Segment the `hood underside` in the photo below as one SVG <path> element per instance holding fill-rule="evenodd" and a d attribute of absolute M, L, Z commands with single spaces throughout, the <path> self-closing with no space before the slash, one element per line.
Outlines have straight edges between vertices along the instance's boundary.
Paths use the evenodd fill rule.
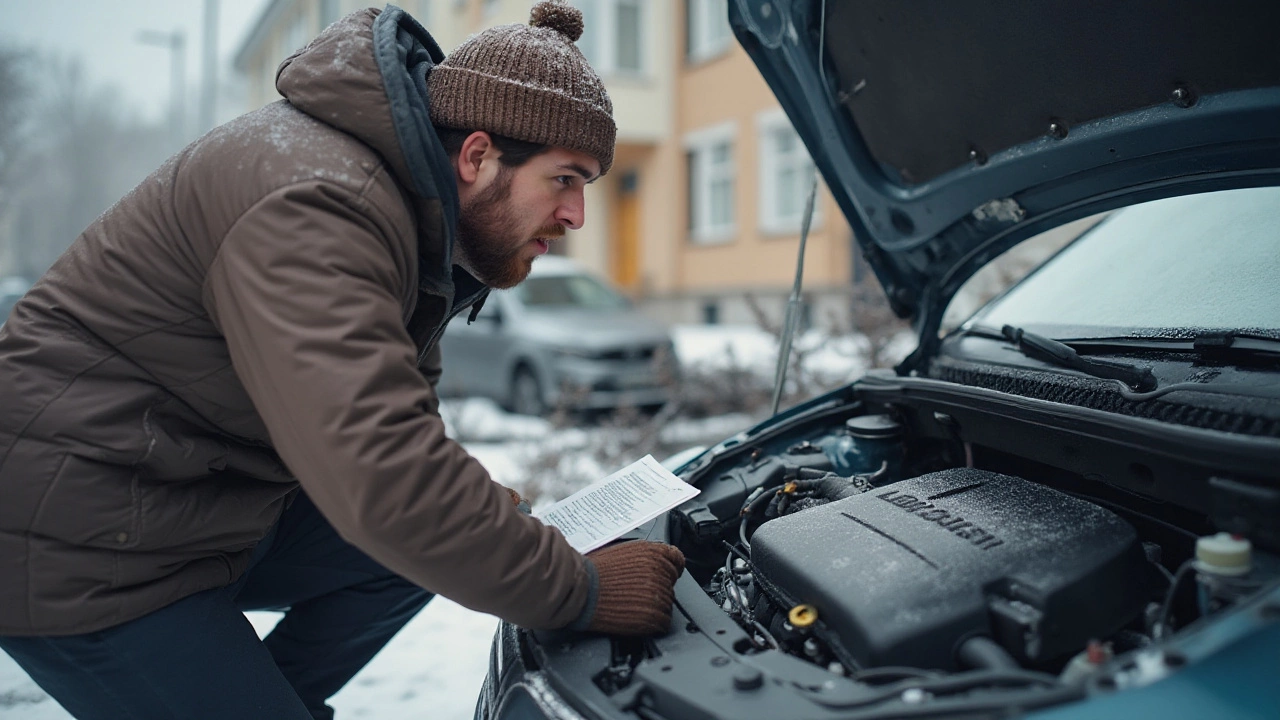
<path fill-rule="evenodd" d="M 1017 242 L 1067 221 L 1124 205 L 1184 193 L 1280 183 L 1280 55 L 1275 49 L 1280 6 L 1266 0 L 1203 3 L 1192 0 L 1093 1 L 1073 3 L 832 1 L 814 0 L 736 0 L 729 9 L 732 29 L 774 91 L 853 228 L 856 239 L 899 316 L 914 318 L 922 334 L 935 334 L 944 306 L 970 275 Z"/>

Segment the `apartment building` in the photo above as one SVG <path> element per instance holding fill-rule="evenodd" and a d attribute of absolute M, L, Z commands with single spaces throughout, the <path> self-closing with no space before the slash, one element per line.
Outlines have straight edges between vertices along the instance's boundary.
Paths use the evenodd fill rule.
<path fill-rule="evenodd" d="M 727 0 L 573 0 L 583 12 L 586 29 L 578 45 L 604 79 L 614 104 L 619 139 L 612 172 L 587 190 L 587 226 L 568 235 L 563 251 L 612 279 L 650 313 L 669 322 L 754 322 L 753 304 L 778 319 L 794 279 L 801 223 L 812 175 L 812 161 L 757 70 L 733 38 L 727 22 Z M 236 56 L 236 67 L 248 76 L 250 102 L 255 107 L 278 99 L 273 83 L 276 65 L 330 22 L 364 4 L 359 0 L 272 0 Z M 820 184 L 816 213 L 807 246 L 805 278 L 807 313 L 813 322 L 848 322 L 851 279 L 864 273 L 855 264 L 851 232 L 829 194 Z M 531 0 L 401 0 L 399 5 L 419 19 L 447 53 L 474 32 L 496 24 L 527 21 Z"/>

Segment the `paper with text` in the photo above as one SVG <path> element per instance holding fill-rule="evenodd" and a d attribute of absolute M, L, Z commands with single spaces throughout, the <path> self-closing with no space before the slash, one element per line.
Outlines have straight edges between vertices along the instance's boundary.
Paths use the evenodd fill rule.
<path fill-rule="evenodd" d="M 697 495 L 700 491 L 666 469 L 650 455 L 645 457 L 560 501 L 538 515 L 543 522 L 559 529 L 575 549 L 584 554 L 602 546 Z"/>

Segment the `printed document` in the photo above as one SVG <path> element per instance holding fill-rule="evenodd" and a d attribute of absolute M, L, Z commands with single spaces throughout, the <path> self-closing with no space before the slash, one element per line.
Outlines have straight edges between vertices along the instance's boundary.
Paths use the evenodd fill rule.
<path fill-rule="evenodd" d="M 697 495 L 700 491 L 670 472 L 650 455 L 645 457 L 560 501 L 538 515 L 543 522 L 559 529 L 575 549 L 584 554 L 604 545 Z"/>

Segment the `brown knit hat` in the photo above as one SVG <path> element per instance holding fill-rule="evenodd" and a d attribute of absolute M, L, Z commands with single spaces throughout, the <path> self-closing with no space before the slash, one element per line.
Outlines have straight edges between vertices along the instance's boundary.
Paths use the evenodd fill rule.
<path fill-rule="evenodd" d="M 493 27 L 469 38 L 429 73 L 430 119 L 434 125 L 465 130 L 481 130 L 524 141 L 567 148 L 591 155 L 601 163 L 603 173 L 608 171 L 613 160 L 616 131 L 611 102 L 602 82 L 574 43 L 583 34 L 582 12 L 560 0 L 544 0 L 533 7 L 529 26 L 516 24 Z"/>

